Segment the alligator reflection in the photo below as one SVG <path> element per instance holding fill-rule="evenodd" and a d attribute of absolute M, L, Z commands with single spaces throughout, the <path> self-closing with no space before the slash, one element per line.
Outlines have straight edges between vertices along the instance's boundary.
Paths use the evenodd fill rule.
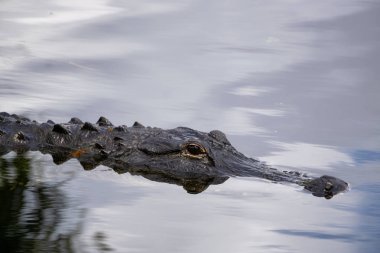
<path fill-rule="evenodd" d="M 49 185 L 45 183 L 40 183 L 36 184 L 31 182 L 30 178 L 33 171 L 31 165 L 31 159 L 19 153 L 15 158 L 11 159 L 0 158 L 0 252 L 75 252 L 77 237 L 81 231 L 82 223 L 79 218 L 77 224 L 74 224 L 74 228 L 67 229 L 67 223 L 64 218 L 64 212 L 69 207 L 67 198 L 59 188 L 61 184 Z M 101 232 L 96 232 L 93 239 L 96 247 L 100 253 L 113 249 L 105 243 L 106 235 Z M 69 230 L 67 233 L 63 230 Z"/>
<path fill-rule="evenodd" d="M 33 172 L 32 166 L 33 162 L 28 156 L 28 153 L 21 153 L 16 155 L 13 159 L 0 158 L 0 252 L 76 252 L 76 247 L 77 237 L 81 232 L 83 219 L 78 221 L 74 228 L 67 232 L 63 233 L 59 231 L 67 222 L 64 217 L 64 213 L 68 208 L 69 204 L 65 195 L 60 189 L 61 183 L 50 185 L 52 184 L 41 183 L 35 184 L 30 180 Z M 190 193 L 198 193 L 203 191 L 211 184 L 217 184 L 222 183 L 228 178 L 217 178 L 207 177 L 194 180 L 183 180 L 165 175 L 155 174 L 142 174 L 137 172 L 129 171 L 133 174 L 139 174 L 151 180 L 181 185 Z M 109 252 L 113 248 L 106 243 L 107 236 L 104 232 L 96 231 L 93 236 L 94 245 L 99 252 Z M 87 170 L 95 168 L 88 163 L 82 162 L 82 166 Z M 53 155 L 53 157 L 59 161 L 59 157 Z M 125 171 L 116 171 L 119 173 L 124 173 Z"/>
<path fill-rule="evenodd" d="M 17 155 L 12 161 L 0 158 L 0 215 L 0 246 L 1 252 L 43 252 L 47 251 L 52 252 L 68 252 L 72 251 L 72 241 L 77 231 L 52 238 L 62 220 L 62 210 L 66 204 L 65 197 L 59 189 L 54 186 L 48 186 L 44 184 L 30 185 L 29 177 L 31 170 L 31 160 L 22 155 Z"/>
<path fill-rule="evenodd" d="M 152 181 L 173 184 L 183 187 L 187 192 L 191 194 L 195 194 L 200 193 L 207 189 L 211 185 L 215 185 L 224 183 L 229 177 L 225 176 L 218 176 L 199 173 L 188 174 L 180 173 L 176 174 L 174 173 L 169 174 L 164 171 L 159 170 L 145 167 L 129 166 L 124 165 L 122 166 L 115 166 L 112 160 L 112 165 L 108 165 L 106 160 L 103 160 L 102 157 L 91 157 L 83 155 L 77 158 L 84 170 L 90 170 L 94 169 L 101 164 L 111 167 L 113 170 L 119 174 L 128 173 L 132 175 L 138 175 L 143 177 Z M 62 152 L 52 153 L 53 160 L 55 164 L 59 165 L 65 162 L 72 157 L 70 153 Z"/>
<path fill-rule="evenodd" d="M 190 194 L 195 194 L 200 193 L 207 189 L 210 185 L 214 184 L 215 185 L 224 183 L 229 177 L 213 177 L 207 176 L 199 177 L 196 179 L 176 178 L 176 177 L 163 174 L 153 174 L 141 172 L 137 173 L 129 171 L 133 175 L 140 175 L 148 179 L 153 181 L 174 184 L 181 186 Z M 127 171 L 119 170 L 115 170 L 116 172 L 120 173 L 124 173 Z"/>

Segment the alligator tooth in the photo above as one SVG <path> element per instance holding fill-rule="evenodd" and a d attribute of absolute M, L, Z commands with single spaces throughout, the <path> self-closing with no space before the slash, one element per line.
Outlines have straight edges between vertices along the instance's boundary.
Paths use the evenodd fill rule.
<path fill-rule="evenodd" d="M 133 125 L 133 127 L 138 128 L 144 128 L 144 126 L 140 123 L 136 121 Z"/>
<path fill-rule="evenodd" d="M 75 117 L 73 119 L 72 117 L 68 123 L 73 124 L 80 125 L 84 123 L 79 119 Z"/>
<path fill-rule="evenodd" d="M 71 133 L 67 128 L 60 124 L 55 124 L 52 131 L 58 133 L 67 135 Z"/>
<path fill-rule="evenodd" d="M 81 129 L 82 130 L 93 131 L 98 132 L 98 129 L 92 124 L 88 122 L 85 122 Z"/>
<path fill-rule="evenodd" d="M 100 126 L 113 126 L 113 124 L 106 118 L 102 116 L 101 116 L 97 122 L 95 123 L 98 124 Z"/>

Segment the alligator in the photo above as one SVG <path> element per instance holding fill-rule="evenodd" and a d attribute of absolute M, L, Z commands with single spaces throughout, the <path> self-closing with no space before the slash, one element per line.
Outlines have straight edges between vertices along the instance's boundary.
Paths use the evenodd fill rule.
<path fill-rule="evenodd" d="M 347 191 L 349 185 L 344 181 L 332 176 L 312 177 L 296 171 L 282 171 L 271 167 L 255 159 L 247 157 L 235 149 L 231 144 L 224 133 L 218 130 L 213 130 L 208 133 L 194 130 L 186 127 L 180 127 L 166 130 L 154 127 L 145 127 L 136 121 L 130 128 L 125 125 L 115 126 L 103 116 L 94 124 L 89 122 L 83 122 L 77 118 L 73 118 L 67 123 L 56 123 L 50 120 L 44 123 L 39 123 L 22 116 L 1 112 L 0 117 L 0 157 L 12 151 L 21 154 L 31 151 L 38 151 L 44 154 L 51 154 L 54 164 L 61 164 L 72 158 L 76 158 L 85 170 L 90 170 L 100 165 L 108 166 L 118 173 L 124 173 L 128 172 L 133 175 L 140 175 L 150 180 L 180 185 L 189 193 L 199 193 L 203 191 L 210 185 L 223 183 L 230 177 L 254 177 L 266 179 L 275 182 L 285 182 L 299 185 L 315 196 L 329 199 L 338 193 Z"/>

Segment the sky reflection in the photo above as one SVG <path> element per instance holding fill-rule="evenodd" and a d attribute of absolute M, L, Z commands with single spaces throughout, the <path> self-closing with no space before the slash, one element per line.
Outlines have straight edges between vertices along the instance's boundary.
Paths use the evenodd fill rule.
<path fill-rule="evenodd" d="M 202 194 L 190 195 L 177 186 L 150 181 L 138 176 L 120 175 L 103 167 L 84 172 L 76 160 L 56 167 L 50 157 L 36 153 L 28 154 L 32 159 L 29 183 L 24 190 L 46 184 L 64 183 L 58 185 L 59 198 L 55 204 L 64 199 L 68 205 L 60 213 L 62 228 L 68 228 L 83 223 L 83 227 L 75 236 L 78 249 L 100 250 L 97 240 L 117 251 L 163 252 L 377 252 L 379 247 L 379 208 L 378 204 L 380 135 L 379 100 L 380 59 L 379 6 L 375 1 L 343 0 L 317 1 L 285 0 L 257 1 L 244 0 L 230 1 L 158 1 L 55 0 L 51 1 L 2 1 L 0 13 L 0 111 L 25 114 L 35 120 L 65 122 L 74 116 L 94 123 L 102 114 L 114 123 L 131 125 L 136 120 L 146 125 L 171 128 L 181 125 L 205 131 L 219 129 L 225 132 L 235 147 L 248 156 L 257 157 L 271 164 L 317 174 L 327 171 L 348 180 L 353 190 L 330 201 L 311 197 L 296 186 L 277 184 L 258 179 L 232 178 L 220 185 L 212 185 Z M 23 199 L 33 203 L 33 195 L 30 191 Z M 18 156 L 13 153 L 4 158 L 10 160 Z"/>
<path fill-rule="evenodd" d="M 349 166 L 353 166 L 354 162 L 352 158 L 348 155 L 342 152 L 337 151 L 332 147 L 323 146 L 306 143 L 283 143 L 277 142 L 272 144 L 281 150 L 279 151 L 275 151 L 267 156 L 260 158 L 263 160 L 267 161 L 269 164 L 287 166 L 292 167 L 304 168 L 333 169 L 335 164 L 344 163 Z"/>

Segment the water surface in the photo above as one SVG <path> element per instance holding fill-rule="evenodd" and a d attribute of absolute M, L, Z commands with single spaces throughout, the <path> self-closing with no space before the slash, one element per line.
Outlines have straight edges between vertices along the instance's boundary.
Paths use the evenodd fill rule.
<path fill-rule="evenodd" d="M 350 182 L 351 190 L 330 200 L 313 197 L 294 185 L 275 184 L 255 178 L 231 178 L 221 185 L 212 185 L 202 194 L 190 195 L 178 186 L 150 181 L 141 177 L 116 173 L 104 166 L 86 172 L 75 159 L 57 167 L 50 156 L 34 152 L 23 155 L 9 153 L 1 159 L 0 202 L 1 252 L 99 252 L 378 252 L 380 229 L 380 205 L 377 200 L 380 189 L 380 85 L 380 56 L 380 6 L 376 1 L 336 0 L 325 2 L 289 0 L 251 1 L 105 1 L 2 1 L 0 11 L 0 111 L 20 114 L 41 121 L 65 122 L 74 116 L 94 123 L 102 114 L 114 123 L 131 125 L 134 121 L 163 128 L 186 126 L 204 131 L 219 129 L 225 132 L 234 146 L 248 156 L 255 157 L 279 168 L 303 171 L 313 175 L 330 174 Z"/>

